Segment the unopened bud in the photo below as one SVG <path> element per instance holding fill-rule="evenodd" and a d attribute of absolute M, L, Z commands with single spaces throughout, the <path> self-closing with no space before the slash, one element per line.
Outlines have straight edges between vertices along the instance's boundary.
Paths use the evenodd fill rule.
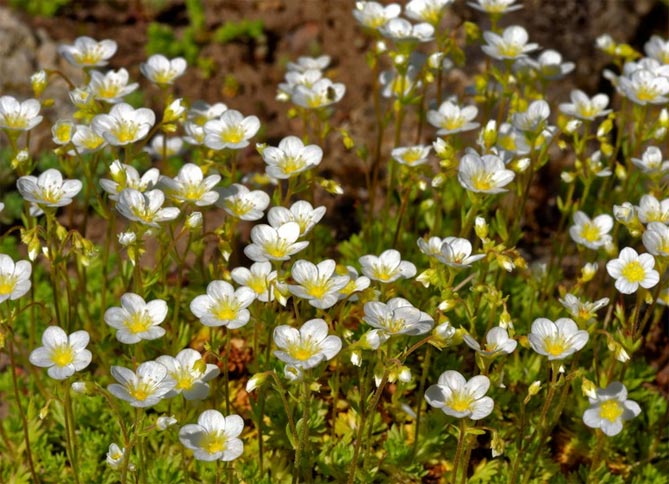
<path fill-rule="evenodd" d="M 163 416 L 158 417 L 156 422 L 156 426 L 158 430 L 163 431 L 177 423 L 177 419 L 172 415 L 172 416 L 161 415 Z"/>
<path fill-rule="evenodd" d="M 32 75 L 30 79 L 31 84 L 35 97 L 39 98 L 47 86 L 48 82 L 47 75 L 44 70 L 40 70 Z"/>

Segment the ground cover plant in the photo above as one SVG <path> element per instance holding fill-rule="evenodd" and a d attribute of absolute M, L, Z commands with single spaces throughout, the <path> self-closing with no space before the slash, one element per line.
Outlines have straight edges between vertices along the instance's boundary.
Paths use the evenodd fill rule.
<path fill-rule="evenodd" d="M 58 53 L 82 72 L 80 82 L 57 70 L 40 70 L 31 77 L 34 99 L 0 95 L 0 127 L 5 144 L 0 167 L 17 182 L 0 204 L 2 218 L 12 222 L 0 237 L 0 348 L 7 363 L 0 376 L 0 394 L 7 407 L 0 425 L 0 482 L 546 482 L 665 482 L 669 475 L 668 400 L 644 354 L 653 331 L 667 331 L 669 236 L 669 161 L 665 160 L 669 125 L 669 41 L 652 35 L 641 53 L 603 33 L 596 45 L 610 56 L 613 67 L 605 73 L 616 96 L 575 90 L 566 98 L 551 98 L 550 87 L 567 77 L 576 65 L 532 42 L 523 26 L 500 27 L 500 20 L 522 6 L 512 0 L 479 0 L 469 5 L 485 14 L 485 24 L 465 23 L 446 29 L 451 0 L 411 0 L 404 4 L 352 3 L 352 17 L 373 41 L 367 57 L 375 131 L 367 140 L 332 121 L 347 87 L 332 76 L 330 56 L 293 58 L 276 93 L 299 128 L 276 143 L 263 142 L 263 120 L 252 113 L 174 96 L 174 86 L 189 67 L 187 58 L 153 52 L 138 68 L 145 80 L 131 79 L 128 70 L 105 68 L 117 50 L 116 40 L 81 37 L 63 42 Z M 369 197 L 348 215 L 358 231 L 343 241 L 323 220 L 330 202 L 343 194 L 342 185 L 319 169 L 334 142 L 358 156 Z M 556 159 L 567 160 L 551 188 L 558 201 L 547 239 L 530 233 L 525 215 L 534 190 Z M 51 119 L 45 88 L 56 78 L 66 78 L 73 118 Z M 50 152 L 30 152 L 30 132 L 48 123 L 54 147 Z M 454 64 L 471 72 L 472 82 L 460 91 L 446 81 Z M 149 109 L 143 102 L 146 93 L 157 94 L 161 105 Z M 474 50 L 485 60 L 477 66 L 467 61 Z M 264 169 L 250 172 L 249 157 Z"/>

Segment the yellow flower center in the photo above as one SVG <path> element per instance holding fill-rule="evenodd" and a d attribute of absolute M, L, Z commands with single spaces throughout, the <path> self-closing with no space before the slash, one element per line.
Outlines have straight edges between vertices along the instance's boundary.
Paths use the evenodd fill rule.
<path fill-rule="evenodd" d="M 234 305 L 229 301 L 226 300 L 219 303 L 212 311 L 212 312 L 218 319 L 226 321 L 232 320 L 236 319 L 238 312 L 239 308 Z"/>
<path fill-rule="evenodd" d="M 226 448 L 226 438 L 222 433 L 218 432 L 211 433 L 207 433 L 202 439 L 200 444 L 201 448 L 210 454 L 215 454 L 224 451 Z"/>
<path fill-rule="evenodd" d="M 136 140 L 139 129 L 139 125 L 137 123 L 129 121 L 125 121 L 112 130 L 112 134 L 117 138 L 120 143 L 125 144 Z"/>
<path fill-rule="evenodd" d="M 592 104 L 592 103 L 588 102 L 586 103 L 580 104 L 577 109 L 579 114 L 584 118 L 587 118 L 595 116 L 598 112 L 597 108 Z"/>
<path fill-rule="evenodd" d="M 72 130 L 73 126 L 71 124 L 63 123 L 56 127 L 55 132 L 55 137 L 59 143 L 65 144 L 69 142 L 71 138 L 72 134 Z"/>
<path fill-rule="evenodd" d="M 253 209 L 254 206 L 252 202 L 245 200 L 241 198 L 233 198 L 235 199 L 225 201 L 225 206 L 238 217 L 240 217 L 246 214 Z"/>
<path fill-rule="evenodd" d="M 53 363 L 57 366 L 62 367 L 66 366 L 70 364 L 74 361 L 74 352 L 72 348 L 67 344 L 63 344 L 54 348 L 53 352 L 51 354 L 51 359 Z"/>
<path fill-rule="evenodd" d="M 502 56 L 511 58 L 516 57 L 522 53 L 522 46 L 515 44 L 507 44 L 501 43 L 503 44 L 498 45 L 498 50 L 500 55 Z"/>
<path fill-rule="evenodd" d="M 12 275 L 8 275 L 0 274 L 0 296 L 5 296 L 11 294 L 14 290 L 16 283 L 16 277 Z"/>
<path fill-rule="evenodd" d="M 374 266 L 372 272 L 375 278 L 382 281 L 386 281 L 390 280 L 393 276 L 392 269 L 384 265 L 380 265 L 378 266 Z"/>
<path fill-rule="evenodd" d="M 612 399 L 605 401 L 601 403 L 600 408 L 600 417 L 605 419 L 611 422 L 617 421 L 624 411 L 623 407 L 618 400 Z"/>
<path fill-rule="evenodd" d="M 471 396 L 463 392 L 461 393 L 454 393 L 451 397 L 447 404 L 449 407 L 458 412 L 464 412 L 471 409 L 470 408 L 474 400 Z"/>
<path fill-rule="evenodd" d="M 8 129 L 25 129 L 28 125 L 28 121 L 25 116 L 24 116 L 19 113 L 9 113 L 4 115 L 5 124 Z"/>
<path fill-rule="evenodd" d="M 260 276 L 256 277 L 252 277 L 247 280 L 246 285 L 257 294 L 263 294 L 267 289 L 267 285 L 266 280 L 264 276 Z"/>
<path fill-rule="evenodd" d="M 167 70 L 158 71 L 153 74 L 154 81 L 158 84 L 168 84 L 172 82 L 174 78 L 176 73 L 171 69 L 165 69 Z"/>
<path fill-rule="evenodd" d="M 81 140 L 81 143 L 83 147 L 89 150 L 95 150 L 101 146 L 104 142 L 104 138 L 92 133 Z"/>
<path fill-rule="evenodd" d="M 244 138 L 244 132 L 242 128 L 237 126 L 233 126 L 228 128 L 227 130 L 222 132 L 220 136 L 221 140 L 226 143 L 235 144 L 241 142 Z"/>
<path fill-rule="evenodd" d="M 305 361 L 312 357 L 317 352 L 313 347 L 310 341 L 306 340 L 298 343 L 293 347 L 288 350 L 290 356 L 297 360 L 301 361 Z"/>
<path fill-rule="evenodd" d="M 53 186 L 43 186 L 40 191 L 39 198 L 46 203 L 56 203 L 60 201 L 62 197 L 62 191 L 59 187 Z"/>
<path fill-rule="evenodd" d="M 199 184 L 187 184 L 183 189 L 181 194 L 183 198 L 187 200 L 194 201 L 200 200 L 203 196 L 205 191 L 203 186 Z"/>
<path fill-rule="evenodd" d="M 651 101 L 655 100 L 658 94 L 656 90 L 651 87 L 652 86 L 640 85 L 636 93 L 636 97 L 641 101 Z"/>
<path fill-rule="evenodd" d="M 176 384 L 175 388 L 181 390 L 188 390 L 192 388 L 194 382 L 194 378 L 187 370 L 183 370 L 180 372 L 176 372 L 171 375 L 175 380 Z"/>
<path fill-rule="evenodd" d="M 123 323 L 129 331 L 133 334 L 143 333 L 149 329 L 152 325 L 152 321 L 150 317 L 143 311 L 131 314 L 129 318 Z"/>
<path fill-rule="evenodd" d="M 276 259 L 285 257 L 288 248 L 286 243 L 282 239 L 277 241 L 269 244 L 264 247 L 265 252 L 271 257 Z"/>
<path fill-rule="evenodd" d="M 624 278 L 630 282 L 635 283 L 641 282 L 645 279 L 646 273 L 643 267 L 639 261 L 631 261 L 626 264 L 622 269 L 621 274 Z"/>
<path fill-rule="evenodd" d="M 118 96 L 119 92 L 121 89 L 121 84 L 114 82 L 107 82 L 99 87 L 97 91 L 98 97 L 105 99 L 112 99 Z"/>
<path fill-rule="evenodd" d="M 560 336 L 553 338 L 549 338 L 544 342 L 546 351 L 549 355 L 556 357 L 559 356 L 566 351 L 569 347 L 569 345 L 565 339 Z"/>
<path fill-rule="evenodd" d="M 412 165 L 422 159 L 422 150 L 418 149 L 410 149 L 405 152 L 402 156 L 402 158 L 408 165 Z"/>
<path fill-rule="evenodd" d="M 589 242 L 597 242 L 600 238 L 600 233 L 599 229 L 595 224 L 589 223 L 585 223 L 581 229 L 580 236 L 585 240 Z"/>
<path fill-rule="evenodd" d="M 96 64 L 100 61 L 102 57 L 102 53 L 100 48 L 97 46 L 88 49 L 83 52 L 73 54 L 74 59 L 81 65 L 91 65 Z"/>
<path fill-rule="evenodd" d="M 470 182 L 472 186 L 475 190 L 482 191 L 487 191 L 491 189 L 495 186 L 491 179 L 491 173 L 483 171 L 480 171 L 472 175 Z"/>
<path fill-rule="evenodd" d="M 128 388 L 128 392 L 130 396 L 139 401 L 144 401 L 154 393 L 154 392 L 151 386 L 145 382 L 139 381 L 135 387 Z"/>
<path fill-rule="evenodd" d="M 465 119 L 461 116 L 454 116 L 445 119 L 442 124 L 442 128 L 449 130 L 454 130 L 462 127 L 465 123 Z"/>
<path fill-rule="evenodd" d="M 303 169 L 306 163 L 302 158 L 298 156 L 299 157 L 287 157 L 283 158 L 279 164 L 279 168 L 281 168 L 284 173 L 289 175 L 297 172 Z"/>
<path fill-rule="evenodd" d="M 319 299 L 323 297 L 328 291 L 329 285 L 327 280 L 319 280 L 314 283 L 308 283 L 304 285 L 306 292 L 313 297 Z"/>

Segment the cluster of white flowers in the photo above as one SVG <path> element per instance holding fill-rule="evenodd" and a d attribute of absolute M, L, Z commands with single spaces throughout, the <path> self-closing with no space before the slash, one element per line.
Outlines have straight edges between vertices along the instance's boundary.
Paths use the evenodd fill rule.
<path fill-rule="evenodd" d="M 292 62 L 287 65 L 287 72 L 285 76 L 285 82 L 279 85 L 277 99 L 283 101 L 289 100 L 298 106 L 307 109 L 320 109 L 331 105 L 340 101 L 344 95 L 346 90 L 345 85 L 341 83 L 336 83 L 324 76 L 324 72 L 330 64 L 330 56 L 322 56 L 317 58 L 307 57 L 300 57 L 296 62 Z M 286 149 L 280 146 L 280 150 Z"/>

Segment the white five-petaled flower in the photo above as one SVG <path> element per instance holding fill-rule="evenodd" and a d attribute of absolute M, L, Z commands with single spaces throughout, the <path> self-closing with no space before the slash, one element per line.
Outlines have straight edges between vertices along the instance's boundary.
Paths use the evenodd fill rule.
<path fill-rule="evenodd" d="M 179 155 L 182 151 L 184 146 L 184 140 L 180 137 L 170 137 L 166 139 L 164 135 L 160 134 L 153 137 L 150 144 L 143 149 L 154 158 L 159 159 L 166 158 Z"/>
<path fill-rule="evenodd" d="M 345 94 L 346 88 L 344 84 L 340 83 L 335 83 L 327 78 L 321 78 L 309 86 L 302 84 L 296 85 L 293 90 L 291 96 L 292 102 L 299 106 L 309 109 L 318 109 L 339 102 Z"/>
<path fill-rule="evenodd" d="M 329 66 L 331 59 L 329 55 L 323 55 L 318 57 L 300 56 L 296 62 L 288 62 L 286 66 L 287 71 L 302 72 L 310 70 L 319 70 L 321 71 L 325 69 Z"/>
<path fill-rule="evenodd" d="M 615 286 L 622 294 L 631 294 L 637 291 L 640 286 L 646 289 L 653 287 L 659 282 L 659 273 L 654 269 L 655 261 L 652 255 L 648 254 L 638 254 L 633 248 L 627 247 L 620 251 L 618 258 L 609 261 L 606 266 L 608 274 L 616 280 Z"/>
<path fill-rule="evenodd" d="M 421 238 L 417 239 L 417 244 L 421 252 L 427 256 L 436 258 L 440 255 L 443 243 L 443 239 L 435 236 L 431 236 L 426 240 Z"/>
<path fill-rule="evenodd" d="M 250 268 L 240 267 L 234 268 L 231 272 L 232 279 L 238 284 L 250 288 L 255 294 L 256 299 L 262 302 L 266 302 L 273 301 L 278 292 L 286 292 L 285 284 L 281 283 L 277 280 L 277 271 L 273 270 L 270 262 L 267 261 L 263 262 L 255 262 Z"/>
<path fill-rule="evenodd" d="M 427 163 L 429 154 L 430 154 L 432 147 L 431 145 L 414 145 L 416 146 L 399 147 L 392 149 L 391 155 L 394 160 L 403 165 L 411 167 L 415 167 Z"/>
<path fill-rule="evenodd" d="M 185 71 L 187 67 L 187 63 L 185 59 L 180 57 L 169 59 L 162 55 L 158 54 L 149 57 L 146 63 L 140 64 L 140 70 L 143 75 L 152 82 L 159 85 L 166 85 L 173 84 L 174 80 L 182 75 Z"/>
<path fill-rule="evenodd" d="M 24 200 L 43 206 L 50 207 L 59 207 L 67 205 L 71 203 L 73 198 L 79 193 L 83 186 L 81 181 L 67 179 L 63 181 L 62 174 L 56 169 L 48 169 L 37 177 L 29 175 L 20 177 L 17 181 L 17 188 Z"/>
<path fill-rule="evenodd" d="M 58 380 L 62 380 L 85 368 L 91 363 L 92 353 L 86 349 L 90 338 L 88 333 L 84 330 L 76 331 L 68 336 L 64 330 L 57 326 L 49 326 L 42 335 L 42 346 L 32 351 L 29 358 L 32 364 L 39 367 L 48 368 L 47 372 L 50 377 Z"/>
<path fill-rule="evenodd" d="M 544 79 L 551 80 L 556 80 L 561 79 L 574 70 L 575 66 L 574 62 L 564 62 L 561 54 L 554 50 L 549 49 L 542 52 L 535 60 L 528 57 L 518 59 L 513 67 L 522 69 L 527 66 L 534 70 L 538 75 Z"/>
<path fill-rule="evenodd" d="M 160 183 L 164 187 L 166 195 L 178 202 L 188 202 L 200 207 L 212 205 L 218 200 L 220 194 L 211 189 L 221 180 L 221 176 L 217 174 L 210 175 L 205 178 L 200 167 L 191 163 L 186 163 L 179 171 L 176 177 L 172 178 L 164 176 L 160 176 Z"/>
<path fill-rule="evenodd" d="M 425 393 L 425 398 L 428 404 L 441 410 L 446 414 L 458 418 L 463 418 L 467 417 L 473 420 L 479 420 L 488 416 L 494 408 L 494 401 L 489 397 L 485 396 L 490 386 L 490 379 L 483 375 L 474 376 L 468 381 L 457 371 L 450 370 L 441 374 L 437 384 L 430 386 Z"/>
<path fill-rule="evenodd" d="M 106 456 L 106 461 L 109 466 L 114 470 L 119 470 L 123 463 L 125 456 L 125 448 L 120 448 L 116 443 L 112 443 L 109 447 Z M 134 470 L 135 466 L 131 463 L 128 467 L 129 470 Z"/>
<path fill-rule="evenodd" d="M 392 282 L 400 278 L 410 278 L 415 276 L 416 272 L 416 268 L 414 264 L 408 261 L 402 261 L 400 252 L 394 249 L 387 249 L 378 256 L 372 255 L 364 255 L 358 259 L 362 267 L 362 273 L 372 280 L 388 283 Z"/>
<path fill-rule="evenodd" d="M 71 141 L 76 150 L 71 150 L 67 153 L 74 156 L 77 152 L 79 155 L 83 154 L 95 152 L 103 148 L 107 143 L 105 139 L 93 130 L 90 126 L 78 124 L 74 127 L 74 131 L 72 135 Z"/>
<path fill-rule="evenodd" d="M 651 71 L 645 68 L 641 68 L 632 72 L 629 76 L 621 76 L 618 78 L 619 82 L 619 89 L 623 95 L 635 103 L 640 105 L 653 104 L 664 104 L 669 100 L 667 96 L 669 93 L 669 78 Z"/>
<path fill-rule="evenodd" d="M 279 179 L 287 179 L 317 165 L 321 162 L 323 155 L 322 149 L 316 145 L 306 145 L 297 137 L 293 136 L 289 136 L 282 139 L 277 147 L 268 146 L 262 152 L 263 159 L 267 165 L 266 170 L 267 175 Z"/>
<path fill-rule="evenodd" d="M 520 9 L 522 8 L 522 5 L 511 5 L 517 0 L 477 0 L 477 3 L 472 2 L 468 2 L 469 6 L 477 10 L 490 14 L 499 15 Z"/>
<path fill-rule="evenodd" d="M 490 31 L 483 32 L 483 37 L 487 44 L 482 46 L 482 50 L 490 56 L 496 59 L 515 59 L 526 56 L 527 53 L 537 49 L 539 44 L 533 43 L 528 43 L 528 32 L 523 28 L 515 25 L 506 28 L 501 36 Z"/>
<path fill-rule="evenodd" d="M 296 296 L 308 300 L 309 304 L 317 308 L 326 309 L 334 305 L 339 299 L 339 291 L 347 285 L 350 279 L 348 275 L 335 275 L 336 264 L 334 260 L 330 259 L 321 262 L 316 265 L 306 260 L 299 260 L 294 263 L 291 270 L 291 274 L 297 285 L 288 285 L 289 291 Z"/>
<path fill-rule="evenodd" d="M 523 133 L 529 133 L 533 135 L 537 135 L 544 129 L 550 113 L 550 106 L 545 100 L 541 99 L 532 102 L 528 107 L 526 111 L 521 112 L 517 112 L 512 115 L 512 126 Z"/>
<path fill-rule="evenodd" d="M 326 208 L 322 206 L 314 208 L 308 201 L 299 200 L 293 203 L 289 209 L 280 206 L 272 207 L 268 213 L 268 223 L 273 227 L 277 228 L 289 222 L 293 222 L 297 223 L 300 229 L 300 236 L 303 236 L 310 232 L 313 228 L 322 218 L 326 212 Z"/>
<path fill-rule="evenodd" d="M 120 194 L 116 207 L 119 212 L 129 220 L 136 221 L 149 226 L 158 227 L 160 222 L 174 220 L 179 214 L 179 209 L 175 207 L 162 207 L 165 197 L 163 192 L 157 188 L 143 193 L 131 188 L 125 188 Z"/>
<path fill-rule="evenodd" d="M 588 427 L 595 428 L 600 428 L 605 435 L 612 436 L 616 435 L 622 431 L 623 422 L 631 419 L 637 416 L 641 413 L 641 409 L 637 402 L 627 399 L 627 389 L 621 382 L 613 381 L 604 389 L 600 388 L 596 389 L 594 397 L 589 397 L 590 407 L 583 413 L 583 421 Z"/>
<path fill-rule="evenodd" d="M 123 146 L 135 142 L 144 138 L 155 123 L 155 114 L 151 109 L 145 108 L 141 108 L 135 109 L 127 103 L 120 103 L 114 105 L 108 114 L 100 114 L 95 116 L 92 121 L 91 125 L 94 131 L 108 142 L 111 146 Z"/>
<path fill-rule="evenodd" d="M 530 344 L 533 350 L 542 355 L 547 356 L 549 360 L 561 360 L 570 356 L 577 351 L 583 348 L 589 339 L 588 332 L 584 330 L 579 330 L 577 325 L 572 319 L 566 318 L 562 318 L 558 319 L 554 322 L 546 318 L 537 318 L 532 324 L 531 331 L 528 336 Z"/>
<path fill-rule="evenodd" d="M 117 71 L 109 71 L 103 74 L 94 70 L 90 72 L 91 77 L 87 89 L 94 99 L 111 103 L 118 103 L 124 97 L 137 89 L 138 85 L 137 83 L 128 84 L 129 80 L 129 75 L 126 69 L 122 68 Z"/>
<path fill-rule="evenodd" d="M 51 129 L 52 139 L 56 144 L 61 145 L 66 145 L 70 143 L 74 134 L 76 130 L 76 125 L 72 120 L 64 119 L 58 119 L 54 124 Z"/>
<path fill-rule="evenodd" d="M 507 191 L 504 187 L 514 179 L 515 175 L 513 171 L 506 169 L 504 164 L 501 158 L 492 154 L 488 154 L 481 156 L 474 151 L 470 151 L 461 158 L 458 170 L 458 179 L 460 183 L 464 188 L 473 192 L 495 194 Z"/>
<path fill-rule="evenodd" d="M 135 372 L 127 368 L 119 366 L 112 366 L 110 371 L 112 375 L 118 383 L 113 383 L 108 386 L 108 391 L 113 395 L 118 398 L 128 402 L 131 406 L 142 408 L 152 406 L 160 402 L 175 386 L 176 382 L 169 376 L 167 368 L 163 365 L 155 361 L 141 363 Z"/>
<path fill-rule="evenodd" d="M 383 36 L 397 42 L 428 42 L 432 40 L 434 36 L 434 27 L 428 23 L 425 22 L 414 24 L 403 18 L 397 17 L 390 20 L 378 29 Z"/>
<path fill-rule="evenodd" d="M 209 283 L 207 287 L 207 294 L 197 296 L 191 301 L 190 308 L 194 315 L 199 318 L 203 325 L 211 327 L 225 326 L 229 329 L 235 329 L 246 325 L 250 318 L 250 313 L 247 307 L 255 300 L 255 294 L 253 290 L 247 287 L 240 287 L 235 290 L 231 284 L 225 281 L 216 280 Z"/>
<path fill-rule="evenodd" d="M 479 112 L 477 106 L 468 106 L 461 108 L 452 101 L 446 101 L 440 105 L 438 110 L 429 110 L 427 114 L 427 119 L 430 124 L 438 128 L 437 135 L 443 135 L 467 131 L 477 128 L 480 124 L 476 122 L 472 122 Z"/>
<path fill-rule="evenodd" d="M 82 36 L 75 39 L 74 45 L 59 45 L 58 52 L 71 64 L 78 67 L 97 67 L 107 65 L 107 61 L 115 54 L 117 47 L 117 43 L 112 40 L 106 39 L 99 42 L 87 36 Z"/>
<path fill-rule="evenodd" d="M 665 257 L 669 257 L 669 227 L 663 223 L 657 222 L 650 222 L 647 226 L 642 236 L 642 241 L 644 246 L 649 253 L 655 256 Z"/>
<path fill-rule="evenodd" d="M 662 151 L 656 146 L 648 146 L 640 158 L 631 158 L 632 163 L 639 168 L 645 173 L 652 174 L 659 174 L 669 172 L 669 161 L 663 159 Z"/>
<path fill-rule="evenodd" d="M 558 300 L 574 319 L 580 322 L 587 323 L 592 321 L 597 316 L 595 312 L 609 304 L 609 298 L 603 298 L 593 302 L 585 301 L 581 301 L 578 297 L 568 292 L 564 297 Z"/>
<path fill-rule="evenodd" d="M 372 29 L 377 29 L 383 26 L 391 19 L 398 17 L 401 12 L 401 8 L 399 4 L 393 3 L 385 6 L 375 1 L 358 1 L 352 13 L 356 20 L 364 27 Z"/>
<path fill-rule="evenodd" d="M 234 149 L 239 149 L 244 148 L 249 145 L 249 139 L 257 133 L 260 127 L 260 120 L 255 116 L 250 116 L 244 117 L 239 111 L 233 110 L 225 110 L 219 118 L 207 121 L 204 125 L 204 144 L 209 148 L 216 150 L 221 150 L 225 148 Z"/>
<path fill-rule="evenodd" d="M 455 0 L 410 0 L 405 7 L 405 12 L 406 16 L 414 20 L 430 23 L 431 25 L 436 26 L 441 19 L 444 12 L 445 7 L 453 3 Z"/>
<path fill-rule="evenodd" d="M 332 359 L 342 348 L 342 341 L 337 335 L 328 335 L 328 325 L 323 319 L 311 319 L 303 324 L 299 330 L 286 325 L 277 326 L 273 333 L 273 340 L 278 349 L 274 351 L 274 355 L 280 360 L 290 365 L 303 370 L 315 367 L 322 362 Z"/>
<path fill-rule="evenodd" d="M 490 357 L 502 353 L 511 354 L 517 346 L 517 341 L 509 337 L 506 329 L 497 326 L 490 329 L 485 336 L 486 342 L 482 347 L 473 337 L 468 334 L 464 335 L 464 342 L 471 348 L 482 355 Z"/>
<path fill-rule="evenodd" d="M 582 90 L 572 90 L 570 95 L 571 103 L 563 103 L 559 105 L 560 111 L 569 116 L 584 120 L 593 120 L 597 117 L 604 116 L 612 111 L 606 108 L 609 102 L 609 97 L 605 94 L 597 94 L 590 99 Z"/>
<path fill-rule="evenodd" d="M 611 216 L 607 214 L 598 215 L 591 220 L 584 212 L 578 211 L 573 215 L 574 225 L 569 228 L 569 232 L 570 236 L 576 243 L 595 250 L 608 244 L 612 241 L 611 236 L 608 234 L 613 227 L 613 220 Z"/>
<path fill-rule="evenodd" d="M 379 342 L 383 343 L 390 337 L 394 335 L 408 335 L 412 336 L 424 334 L 430 331 L 434 325 L 434 321 L 431 316 L 415 307 L 408 300 L 398 297 L 390 299 L 387 303 L 376 301 L 367 302 L 364 306 L 364 313 L 363 320 L 375 329 L 374 331 L 378 334 Z"/>
<path fill-rule="evenodd" d="M 29 99 L 21 102 L 10 96 L 0 96 L 0 129 L 16 131 L 27 131 L 33 128 L 42 121 L 43 117 L 39 113 L 41 106 L 40 102 L 35 99 Z"/>
<path fill-rule="evenodd" d="M 108 193 L 111 200 L 118 200 L 120 194 L 124 189 L 129 188 L 142 192 L 152 189 L 156 186 L 160 178 L 160 174 L 158 168 L 150 168 L 140 177 L 138 172 L 133 166 L 121 163 L 118 159 L 110 165 L 109 169 L 112 179 L 100 179 L 100 184 L 104 191 Z"/>
<path fill-rule="evenodd" d="M 216 189 L 220 196 L 215 205 L 222 208 L 230 215 L 239 219 L 249 221 L 253 221 L 261 219 L 264 215 L 264 211 L 268 206 L 270 202 L 270 198 L 268 194 L 261 190 L 249 190 L 246 186 L 236 183 L 227 187 Z"/>
<path fill-rule="evenodd" d="M 11 257 L 5 254 L 0 254 L 0 304 L 8 299 L 13 300 L 17 299 L 26 294 L 31 286 L 30 278 L 32 270 L 30 262 L 23 260 L 14 263 Z"/>
<path fill-rule="evenodd" d="M 265 224 L 255 225 L 251 231 L 251 235 L 252 244 L 245 247 L 244 252 L 248 258 L 256 262 L 261 262 L 271 260 L 288 260 L 291 256 L 307 247 L 309 243 L 308 241 L 296 241 L 300 236 L 300 226 L 295 222 L 288 222 L 276 228 Z"/>
<path fill-rule="evenodd" d="M 205 363 L 200 353 L 194 349 L 186 348 L 181 351 L 174 357 L 163 355 L 157 358 L 156 361 L 166 367 L 169 375 L 176 383 L 174 389 L 164 396 L 169 397 L 182 393 L 186 400 L 202 400 L 206 398 L 209 392 L 209 385 L 207 382 L 219 375 L 220 371 L 216 365 Z"/>
<path fill-rule="evenodd" d="M 642 196 L 638 207 L 636 207 L 636 213 L 640 221 L 645 224 L 653 222 L 660 222 L 665 224 L 669 224 L 669 197 L 660 201 L 652 195 L 647 194 Z"/>
<path fill-rule="evenodd" d="M 485 254 L 478 254 L 472 255 L 472 246 L 470 241 L 466 239 L 457 237 L 446 237 L 442 242 L 439 254 L 435 257 L 441 262 L 451 267 L 460 268 L 469 266 L 473 263 L 485 257 Z"/>
<path fill-rule="evenodd" d="M 121 296 L 121 306 L 108 308 L 104 315 L 105 322 L 111 327 L 117 329 L 116 336 L 117 340 L 125 344 L 134 344 L 144 340 L 153 340 L 161 337 L 166 333 L 165 329 L 159 326 L 166 318 L 168 310 L 167 304 L 164 300 L 156 299 L 147 303 L 141 296 L 133 293 L 126 293 Z"/>
<path fill-rule="evenodd" d="M 218 410 L 205 410 L 198 418 L 198 424 L 186 424 L 180 429 L 179 438 L 183 446 L 193 451 L 195 459 L 205 461 L 231 461 L 239 457 L 243 452 L 243 442 L 238 437 L 243 430 L 244 424 L 243 419 L 237 415 L 231 415 L 225 418 Z"/>

